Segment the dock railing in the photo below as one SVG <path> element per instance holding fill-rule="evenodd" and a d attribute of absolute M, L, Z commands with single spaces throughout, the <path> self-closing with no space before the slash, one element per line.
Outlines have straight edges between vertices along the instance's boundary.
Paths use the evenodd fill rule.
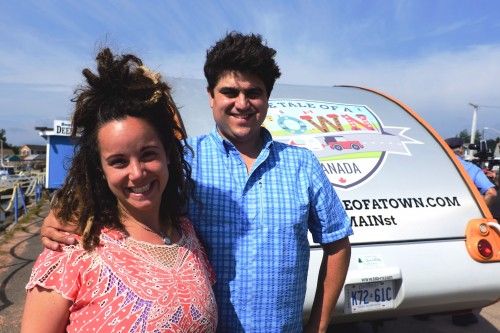
<path fill-rule="evenodd" d="M 17 225 L 21 209 L 24 209 L 25 215 L 28 211 L 27 203 L 29 199 L 33 198 L 36 205 L 41 198 L 43 185 L 45 178 L 44 174 L 36 174 L 38 175 L 14 176 L 7 177 L 0 179 L 0 225 L 3 223 L 8 212 L 12 212 L 14 215 L 14 223 Z"/>

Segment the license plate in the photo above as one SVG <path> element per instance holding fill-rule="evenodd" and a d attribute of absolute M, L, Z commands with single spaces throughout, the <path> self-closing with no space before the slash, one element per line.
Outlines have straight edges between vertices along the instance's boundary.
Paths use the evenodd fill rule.
<path fill-rule="evenodd" d="M 356 313 L 377 310 L 389 309 L 394 307 L 394 280 L 389 280 L 387 281 L 357 284 L 350 284 L 345 286 L 345 297 L 344 312 L 348 314 L 351 313 Z"/>

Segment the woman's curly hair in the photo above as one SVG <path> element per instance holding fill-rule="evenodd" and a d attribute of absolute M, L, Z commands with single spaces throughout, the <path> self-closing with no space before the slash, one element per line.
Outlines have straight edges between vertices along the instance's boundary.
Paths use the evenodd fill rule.
<path fill-rule="evenodd" d="M 184 149 L 189 147 L 185 141 L 186 136 L 175 104 L 170 94 L 170 88 L 167 83 L 163 82 L 159 74 L 152 74 L 142 63 L 141 59 L 131 54 L 116 56 L 107 48 L 103 48 L 97 55 L 97 74 L 87 68 L 82 71 L 87 83 L 75 90 L 75 96 L 72 100 L 76 105 L 72 120 L 72 137 L 75 142 L 75 153 L 66 179 L 61 189 L 57 192 L 55 201 L 56 215 L 63 223 L 76 222 L 79 231 L 83 233 L 82 239 L 84 248 L 89 251 L 99 244 L 99 235 L 103 227 L 112 228 L 122 228 L 121 217 L 116 198 L 108 186 L 101 164 L 98 137 L 98 130 L 111 121 L 132 117 L 142 119 L 155 129 L 169 159 L 169 180 L 162 196 L 160 211 L 160 219 L 177 225 L 179 216 L 184 215 L 189 193 L 192 189 L 191 168 L 184 158 Z"/>

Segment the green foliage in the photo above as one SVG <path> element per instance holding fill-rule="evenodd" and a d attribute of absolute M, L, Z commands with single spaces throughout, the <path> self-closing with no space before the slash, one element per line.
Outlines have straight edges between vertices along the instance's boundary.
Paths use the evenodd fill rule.
<path fill-rule="evenodd" d="M 467 129 L 464 129 L 455 136 L 463 139 L 465 143 L 470 143 L 471 137 Z M 478 143 L 481 139 L 482 141 L 482 134 L 481 132 L 476 130 L 475 137 L 475 143 Z"/>
<path fill-rule="evenodd" d="M 20 147 L 14 146 L 8 143 L 7 141 L 6 134 L 6 130 L 4 129 L 0 129 L 0 141 L 3 141 L 3 148 L 11 149 L 13 150 L 15 154 L 19 154 Z"/>
<path fill-rule="evenodd" d="M 494 139 L 490 139 L 486 140 L 488 149 L 490 152 L 494 152 L 497 146 L 500 141 L 500 137 L 498 137 Z M 464 129 L 455 136 L 463 139 L 465 143 L 470 143 L 471 137 L 469 133 L 466 129 Z M 480 131 L 476 131 L 475 139 L 475 143 L 479 143 L 481 139 L 482 141 L 483 139 L 483 135 Z"/>

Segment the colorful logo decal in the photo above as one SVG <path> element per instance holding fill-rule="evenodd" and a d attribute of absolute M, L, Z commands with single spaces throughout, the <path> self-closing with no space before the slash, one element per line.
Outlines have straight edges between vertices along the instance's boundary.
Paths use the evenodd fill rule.
<path fill-rule="evenodd" d="M 420 142 L 403 135 L 410 128 L 396 127 L 384 127 L 377 115 L 366 106 L 362 105 L 343 104 L 303 100 L 275 100 L 271 99 L 266 120 L 263 125 L 272 133 L 274 140 L 310 149 L 318 158 L 325 172 L 333 186 L 343 189 L 349 189 L 361 184 L 375 175 L 384 161 L 388 153 L 412 156 L 406 145 L 407 143 L 420 144 Z"/>

